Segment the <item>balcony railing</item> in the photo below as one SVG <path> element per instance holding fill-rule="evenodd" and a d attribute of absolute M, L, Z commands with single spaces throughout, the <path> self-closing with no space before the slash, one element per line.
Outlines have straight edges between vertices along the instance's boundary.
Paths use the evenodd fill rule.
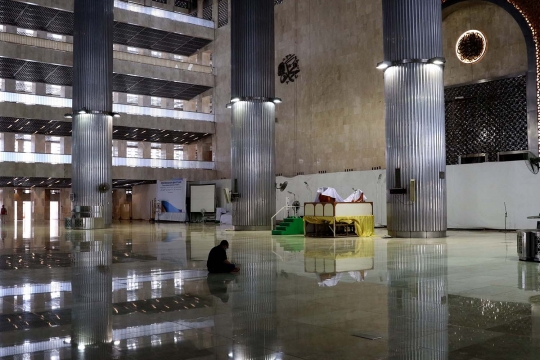
<path fill-rule="evenodd" d="M 212 67 L 203 65 L 167 59 L 117 51 L 113 51 L 113 55 L 114 59 L 152 65 L 156 66 L 165 67 L 188 71 L 207 73 L 212 73 Z M 34 37 L 20 35 L 9 33 L 0 33 L 0 41 L 13 43 L 30 46 L 39 47 L 61 51 L 69 52 L 73 52 L 73 44 Z"/>
<path fill-rule="evenodd" d="M 145 115 L 155 117 L 172 118 L 182 120 L 193 120 L 214 122 L 214 114 L 209 114 L 168 109 L 120 104 L 113 104 L 113 111 L 122 114 Z M 72 100 L 67 98 L 62 98 L 51 96 L 46 96 L 22 93 L 0 92 L 0 102 L 9 102 L 22 103 L 28 105 L 39 105 L 55 107 L 67 108 L 71 109 L 72 105 Z"/>
<path fill-rule="evenodd" d="M 155 159 L 129 158 L 113 157 L 112 166 L 138 167 L 159 168 L 184 169 L 214 170 L 215 168 L 214 162 L 202 161 L 175 160 Z M 0 152 L 0 162 L 38 163 L 53 164 L 71 164 L 72 155 L 30 153 L 10 152 Z"/>
<path fill-rule="evenodd" d="M 164 10 L 151 7 L 143 6 L 131 3 L 123 2 L 118 0 L 114 0 L 114 6 L 117 8 L 135 12 L 149 15 L 172 20 L 191 24 L 198 25 L 205 27 L 214 28 L 214 22 L 182 14 Z"/>

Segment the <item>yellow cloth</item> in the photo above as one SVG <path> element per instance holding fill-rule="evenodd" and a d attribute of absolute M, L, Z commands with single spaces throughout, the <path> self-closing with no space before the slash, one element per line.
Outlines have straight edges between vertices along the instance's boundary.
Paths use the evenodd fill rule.
<path fill-rule="evenodd" d="M 330 244 L 328 243 L 328 239 L 312 239 L 305 239 L 305 258 L 333 259 L 334 260 L 356 258 L 365 258 L 374 257 L 374 240 L 370 238 L 354 240 L 354 250 L 350 250 L 350 240 L 342 239 L 336 239 Z"/>
<path fill-rule="evenodd" d="M 304 216 L 304 222 L 314 224 L 333 223 L 335 218 L 336 223 L 341 223 L 350 224 L 354 223 L 356 232 L 359 237 L 370 237 L 375 235 L 374 218 L 373 214 L 368 216 L 355 216 L 335 217 L 313 216 Z"/>

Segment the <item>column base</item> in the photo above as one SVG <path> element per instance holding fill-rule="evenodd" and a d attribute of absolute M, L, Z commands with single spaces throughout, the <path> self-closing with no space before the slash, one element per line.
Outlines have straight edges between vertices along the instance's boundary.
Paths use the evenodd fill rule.
<path fill-rule="evenodd" d="M 269 231 L 271 230 L 271 226 L 242 226 L 234 225 L 234 231 Z"/>
<path fill-rule="evenodd" d="M 447 233 L 446 231 L 434 232 L 414 232 L 392 231 L 388 231 L 388 235 L 394 238 L 443 238 L 447 237 Z"/>

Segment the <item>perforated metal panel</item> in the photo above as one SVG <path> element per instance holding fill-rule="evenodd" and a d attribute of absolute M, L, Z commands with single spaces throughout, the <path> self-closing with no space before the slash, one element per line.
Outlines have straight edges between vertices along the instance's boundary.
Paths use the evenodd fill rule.
<path fill-rule="evenodd" d="M 218 27 L 222 27 L 227 25 L 228 23 L 228 0 L 220 0 L 218 4 Z"/>
<path fill-rule="evenodd" d="M 447 165 L 459 164 L 459 156 L 480 153 L 487 153 L 489 161 L 497 161 L 497 152 L 528 150 L 527 121 L 526 76 L 525 75 L 516 77 L 469 85 L 445 88 Z"/>

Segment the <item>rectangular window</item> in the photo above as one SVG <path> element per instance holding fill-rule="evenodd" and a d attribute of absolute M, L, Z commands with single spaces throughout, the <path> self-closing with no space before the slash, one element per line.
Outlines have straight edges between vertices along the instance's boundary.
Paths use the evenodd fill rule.
<path fill-rule="evenodd" d="M 20 81 L 16 81 L 16 91 L 21 92 L 32 93 L 33 91 L 33 83 L 31 82 Z"/>
<path fill-rule="evenodd" d="M 5 32 L 6 30 L 5 26 L 4 25 L 0 25 L 0 32 Z"/>
<path fill-rule="evenodd" d="M 32 152 L 32 146 L 31 135 L 25 134 L 15 134 L 15 152 L 19 152 L 30 153 Z"/>
<path fill-rule="evenodd" d="M 50 150 L 50 154 L 61 154 L 61 138 L 56 136 L 46 136 L 45 142 L 49 145 L 47 146 Z"/>
<path fill-rule="evenodd" d="M 177 110 L 183 110 L 184 108 L 184 101 L 182 100 L 175 99 L 174 102 L 174 109 Z"/>
<path fill-rule="evenodd" d="M 183 146 L 181 145 L 174 145 L 174 160 L 183 160 Z"/>
<path fill-rule="evenodd" d="M 156 57 L 160 58 L 162 57 L 162 53 L 157 51 L 151 51 L 151 55 L 152 57 Z"/>
<path fill-rule="evenodd" d="M 113 103 L 118 103 L 119 94 L 117 92 L 113 92 Z"/>
<path fill-rule="evenodd" d="M 139 100 L 139 99 L 138 95 L 128 94 L 127 95 L 127 103 L 130 104 L 138 104 Z"/>
<path fill-rule="evenodd" d="M 151 97 L 151 106 L 160 107 L 161 107 L 162 101 L 163 100 L 159 97 Z"/>
<path fill-rule="evenodd" d="M 46 87 L 46 94 L 48 95 L 57 96 L 61 96 L 62 94 L 62 87 L 58 85 L 53 85 L 47 84 Z"/>
<path fill-rule="evenodd" d="M 183 62 L 184 61 L 184 57 L 180 55 L 173 55 L 173 59 L 177 61 Z"/>
<path fill-rule="evenodd" d="M 135 54 L 138 54 L 139 52 L 138 48 L 133 47 L 129 47 L 129 45 L 127 48 L 127 52 Z"/>
<path fill-rule="evenodd" d="M 141 158 L 141 153 L 138 146 L 138 142 L 127 142 L 127 155 L 126 153 L 127 158 Z"/>
<path fill-rule="evenodd" d="M 58 41 L 65 42 L 65 37 L 63 35 L 48 33 L 47 36 L 48 39 L 54 41 Z"/>
<path fill-rule="evenodd" d="M 36 35 L 36 31 L 28 29 L 17 28 L 17 34 L 19 35 L 35 37 Z"/>

